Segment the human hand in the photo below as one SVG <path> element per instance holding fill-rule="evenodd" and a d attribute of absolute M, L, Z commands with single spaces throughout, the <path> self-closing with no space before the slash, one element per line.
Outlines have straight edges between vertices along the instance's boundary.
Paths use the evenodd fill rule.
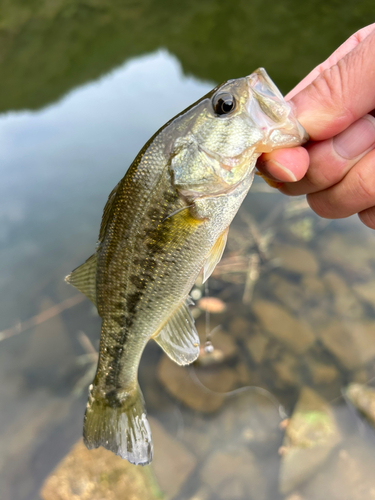
<path fill-rule="evenodd" d="M 291 101 L 297 117 L 308 133 L 311 140 L 305 147 L 278 150 L 262 155 L 257 165 L 262 174 L 276 181 L 282 181 L 278 187 L 283 194 L 294 195 L 307 194 L 308 203 L 317 214 L 326 218 L 343 218 L 358 213 L 362 223 L 375 230 L 375 45 L 375 23 L 362 29 L 353 35 L 324 62 L 316 68 L 287 95 L 286 99 Z"/>

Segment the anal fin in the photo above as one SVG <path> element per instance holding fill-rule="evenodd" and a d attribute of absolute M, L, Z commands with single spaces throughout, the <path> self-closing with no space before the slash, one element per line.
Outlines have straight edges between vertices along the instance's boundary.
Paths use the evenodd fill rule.
<path fill-rule="evenodd" d="M 196 360 L 199 354 L 199 349 L 200 341 L 195 326 L 193 317 L 192 317 L 188 306 L 194 304 L 189 296 L 181 307 L 180 306 L 160 332 L 154 339 L 169 357 L 179 365 L 186 365 L 191 363 Z"/>
<path fill-rule="evenodd" d="M 82 265 L 78 267 L 74 270 L 67 276 L 66 275 L 65 281 L 75 287 L 88 298 L 96 305 L 96 276 L 97 258 L 97 254 L 95 253 L 86 260 Z"/>
<path fill-rule="evenodd" d="M 216 241 L 211 250 L 208 256 L 204 265 L 203 272 L 203 284 L 209 278 L 216 266 L 220 261 L 224 251 L 226 245 L 229 228 L 229 226 L 219 237 Z"/>

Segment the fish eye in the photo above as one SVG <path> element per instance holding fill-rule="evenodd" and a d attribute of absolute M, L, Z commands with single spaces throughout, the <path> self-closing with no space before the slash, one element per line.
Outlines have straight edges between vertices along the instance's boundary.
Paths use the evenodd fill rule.
<path fill-rule="evenodd" d="M 219 93 L 213 97 L 212 102 L 214 111 L 218 115 L 223 115 L 228 114 L 234 110 L 236 106 L 236 101 L 233 95 L 229 93 Z"/>

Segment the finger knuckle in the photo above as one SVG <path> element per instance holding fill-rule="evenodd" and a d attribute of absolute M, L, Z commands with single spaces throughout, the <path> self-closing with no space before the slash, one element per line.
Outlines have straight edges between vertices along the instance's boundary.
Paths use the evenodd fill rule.
<path fill-rule="evenodd" d="M 350 83 L 348 77 L 347 61 L 344 57 L 331 67 L 324 70 L 311 84 L 313 97 L 319 104 L 329 111 L 334 110 L 334 115 L 338 121 L 348 122 L 354 121 L 355 117 L 351 105 L 352 99 L 349 98 L 350 90 Z"/>

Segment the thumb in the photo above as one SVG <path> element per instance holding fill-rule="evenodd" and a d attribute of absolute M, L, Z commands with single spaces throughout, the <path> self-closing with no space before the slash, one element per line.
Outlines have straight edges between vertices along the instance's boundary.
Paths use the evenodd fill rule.
<path fill-rule="evenodd" d="M 374 85 L 375 77 L 375 31 L 373 31 L 351 51 L 330 68 L 324 70 L 314 81 L 293 97 L 291 101 L 299 120 L 313 140 L 323 140 L 336 135 L 344 130 L 358 119 L 371 111 L 375 108 L 375 89 Z"/>

